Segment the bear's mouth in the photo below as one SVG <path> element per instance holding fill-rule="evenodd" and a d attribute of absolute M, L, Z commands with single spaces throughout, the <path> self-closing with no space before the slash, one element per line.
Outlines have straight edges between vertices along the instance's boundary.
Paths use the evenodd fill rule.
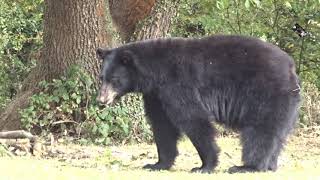
<path fill-rule="evenodd" d="M 99 92 L 99 94 L 97 98 L 97 101 L 101 104 L 107 105 L 111 105 L 114 101 L 116 98 L 117 100 L 118 93 L 111 85 L 107 85 L 103 84 Z"/>

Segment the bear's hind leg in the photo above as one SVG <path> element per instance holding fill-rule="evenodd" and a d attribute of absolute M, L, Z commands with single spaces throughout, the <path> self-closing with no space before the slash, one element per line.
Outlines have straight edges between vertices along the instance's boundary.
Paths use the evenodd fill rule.
<path fill-rule="evenodd" d="M 272 171 L 276 171 L 278 168 L 278 158 L 283 147 L 283 145 L 280 141 L 279 143 L 276 147 L 273 153 L 272 154 L 271 158 L 269 163 L 268 170 Z"/>
<path fill-rule="evenodd" d="M 283 127 L 278 127 L 282 132 L 278 138 L 279 138 L 276 149 L 275 150 L 272 155 L 268 168 L 268 170 L 275 171 L 277 170 L 278 166 L 278 158 L 285 143 L 288 135 L 289 135 L 295 125 L 296 121 L 298 118 L 298 113 L 297 108 L 299 103 L 298 103 L 296 99 L 293 99 L 293 105 L 289 106 L 290 107 L 287 114 L 288 118 L 287 124 L 283 124 Z"/>
<path fill-rule="evenodd" d="M 144 97 L 145 111 L 148 118 L 151 124 L 155 141 L 157 147 L 158 157 L 158 162 L 154 164 L 147 164 L 142 168 L 153 170 L 168 170 L 173 164 L 178 153 L 177 148 L 177 142 L 180 136 L 179 130 L 175 127 L 173 125 L 167 116 L 165 111 L 162 108 L 160 101 L 155 97 L 150 95 L 150 96 L 145 95 Z"/>
<path fill-rule="evenodd" d="M 270 168 L 275 169 L 277 165 L 277 160 L 282 147 L 281 144 L 282 143 L 275 133 L 271 131 L 267 128 L 262 128 L 248 127 L 243 129 L 241 133 L 241 141 L 243 146 L 242 153 L 242 160 L 244 164 L 243 166 L 235 166 L 230 168 L 229 171 L 230 173 L 245 172 L 253 172 L 266 171 L 270 169 Z"/>

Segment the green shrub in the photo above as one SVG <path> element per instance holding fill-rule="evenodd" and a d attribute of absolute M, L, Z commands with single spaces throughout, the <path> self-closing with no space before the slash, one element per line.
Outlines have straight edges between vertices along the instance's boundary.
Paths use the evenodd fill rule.
<path fill-rule="evenodd" d="M 129 95 L 122 99 L 114 106 L 105 108 L 98 105 L 96 101 L 96 94 L 95 85 L 91 77 L 83 70 L 76 67 L 71 67 L 66 76 L 56 79 L 51 82 L 42 82 L 39 84 L 41 92 L 31 97 L 31 101 L 29 107 L 21 111 L 22 123 L 25 128 L 35 133 L 45 135 L 50 132 L 72 136 L 80 139 L 83 138 L 91 140 L 96 143 L 108 144 L 112 142 L 120 142 L 124 143 L 136 141 L 151 141 L 151 134 L 149 128 L 144 119 L 144 115 L 141 97 L 136 95 Z"/>
<path fill-rule="evenodd" d="M 252 0 L 239 1 L 221 0 L 214 1 L 208 0 L 182 0 L 179 10 L 179 15 L 172 29 L 172 34 L 176 36 L 193 37 L 200 37 L 215 34 L 237 34 L 250 36 L 254 36 L 278 46 L 292 56 L 296 63 L 296 68 L 303 83 L 303 101 L 300 116 L 300 124 L 307 126 L 320 124 L 319 115 L 320 110 L 319 108 L 320 70 L 319 66 L 320 62 L 320 45 L 319 41 L 320 33 L 320 1 L 309 1 L 303 4 L 298 1 L 289 0 L 287 1 L 276 1 L 266 0 L 262 1 Z M 299 23 L 309 34 L 303 38 L 298 36 L 291 28 L 295 23 Z"/>
<path fill-rule="evenodd" d="M 320 71 L 319 67 L 320 61 L 320 45 L 319 41 L 320 37 L 320 1 L 307 1 L 303 3 L 293 0 L 281 1 L 263 0 L 265 1 L 251 0 L 240 1 L 222 0 L 213 1 L 211 0 L 181 0 L 176 22 L 173 24 L 172 33 L 174 36 L 195 37 L 200 37 L 215 34 L 236 34 L 256 37 L 276 45 L 291 55 L 296 62 L 297 66 L 297 71 L 303 81 L 307 80 L 320 88 Z M 299 23 L 309 34 L 301 39 L 292 29 L 294 23 Z"/>
<path fill-rule="evenodd" d="M 20 87 L 20 83 L 34 65 L 39 53 L 38 51 L 42 43 L 42 4 L 43 0 L 25 1 L 20 1 L 18 2 L 14 1 L 0 0 L 0 33 L 1 31 L 0 40 L 0 91 L 0 109 L 4 107 L 13 97 Z"/>

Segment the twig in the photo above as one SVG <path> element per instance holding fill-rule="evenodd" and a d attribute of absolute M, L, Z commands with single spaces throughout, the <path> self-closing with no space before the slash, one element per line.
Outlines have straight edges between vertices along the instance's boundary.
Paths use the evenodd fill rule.
<path fill-rule="evenodd" d="M 57 121 L 52 123 L 52 125 L 61 124 L 67 123 L 71 123 L 80 124 L 78 122 L 71 120 L 60 120 L 62 121 Z"/>
<path fill-rule="evenodd" d="M 275 0 L 273 1 L 274 7 L 276 12 L 273 25 L 272 24 L 272 28 L 274 32 L 274 33 L 278 34 L 277 31 L 276 29 L 275 31 L 275 28 L 278 22 L 279 18 L 279 10 L 277 5 L 277 1 Z"/>
<path fill-rule="evenodd" d="M 227 23 L 230 27 L 234 33 L 237 33 L 237 31 L 232 25 L 229 20 L 226 21 Z M 226 10 L 227 14 L 227 19 L 230 19 L 229 9 L 229 5 Z"/>
<path fill-rule="evenodd" d="M 299 55 L 299 59 L 298 63 L 297 74 L 299 75 L 301 71 L 301 64 L 305 63 L 303 61 L 303 57 L 304 49 L 305 51 L 306 47 L 304 47 L 305 42 L 305 38 L 303 37 L 302 37 L 301 47 Z M 305 28 L 306 30 L 308 27 L 308 23 L 307 21 Z"/>
<path fill-rule="evenodd" d="M 242 34 L 241 29 L 240 15 L 239 14 L 240 2 L 237 2 L 237 0 L 234 0 L 234 2 L 236 5 L 237 6 L 236 9 L 237 25 L 238 25 L 239 34 Z"/>

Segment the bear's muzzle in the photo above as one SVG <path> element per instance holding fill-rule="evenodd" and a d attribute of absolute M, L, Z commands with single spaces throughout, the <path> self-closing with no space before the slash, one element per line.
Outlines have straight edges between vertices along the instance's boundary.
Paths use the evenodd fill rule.
<path fill-rule="evenodd" d="M 100 104 L 110 105 L 114 100 L 118 93 L 115 90 L 112 86 L 111 84 L 103 84 L 100 89 L 99 94 L 97 98 L 97 102 L 102 103 Z"/>

